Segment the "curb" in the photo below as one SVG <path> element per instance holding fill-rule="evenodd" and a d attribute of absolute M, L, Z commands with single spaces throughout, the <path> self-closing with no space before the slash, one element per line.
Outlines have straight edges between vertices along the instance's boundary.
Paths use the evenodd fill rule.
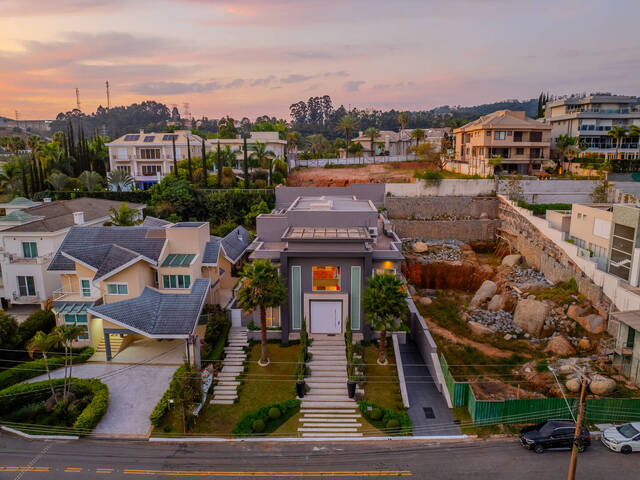
<path fill-rule="evenodd" d="M 150 437 L 148 442 L 181 443 L 217 443 L 230 442 L 234 443 L 243 442 L 266 442 L 273 443 L 282 442 L 286 443 L 293 442 L 333 442 L 338 441 L 351 442 L 374 441 L 404 441 L 451 442 L 474 439 L 467 435 L 455 435 L 453 436 L 412 436 L 400 437 L 386 436 L 370 437 L 339 437 L 309 438 L 287 437 L 289 438 L 271 438 L 267 437 L 261 438 L 232 438 L 210 437 Z"/>
<path fill-rule="evenodd" d="M 5 426 L 0 427 L 1 430 L 27 439 L 34 440 L 77 440 L 81 437 L 78 436 L 60 435 L 33 435 L 27 434 L 21 431 Z"/>

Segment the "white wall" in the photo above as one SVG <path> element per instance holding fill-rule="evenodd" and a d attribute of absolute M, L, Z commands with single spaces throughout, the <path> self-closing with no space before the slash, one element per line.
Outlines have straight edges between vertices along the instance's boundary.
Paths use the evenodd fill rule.
<path fill-rule="evenodd" d="M 448 179 L 444 179 L 436 184 L 428 184 L 422 180 L 411 183 L 389 183 L 385 184 L 386 195 L 402 197 L 439 196 L 473 196 L 490 195 L 496 191 L 496 181 L 491 179 L 468 180 Z"/>

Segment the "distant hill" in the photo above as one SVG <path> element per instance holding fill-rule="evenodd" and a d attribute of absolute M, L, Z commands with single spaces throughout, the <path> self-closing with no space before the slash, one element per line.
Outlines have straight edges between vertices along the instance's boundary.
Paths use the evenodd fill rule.
<path fill-rule="evenodd" d="M 465 117 L 468 115 L 480 116 L 489 114 L 499 110 L 524 110 L 529 117 L 535 117 L 537 113 L 537 98 L 521 101 L 516 99 L 510 100 L 505 100 L 492 103 L 466 107 L 458 106 L 454 107 L 444 106 L 433 109 L 432 112 L 438 114 L 452 114 L 455 116 Z"/>

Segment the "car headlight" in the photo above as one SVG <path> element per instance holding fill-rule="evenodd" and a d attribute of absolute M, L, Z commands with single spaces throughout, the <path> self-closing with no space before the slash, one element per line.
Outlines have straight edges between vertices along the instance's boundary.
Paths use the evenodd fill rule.
<path fill-rule="evenodd" d="M 534 440 L 526 438 L 525 439 L 526 443 L 530 445 L 534 443 L 535 443 Z"/>

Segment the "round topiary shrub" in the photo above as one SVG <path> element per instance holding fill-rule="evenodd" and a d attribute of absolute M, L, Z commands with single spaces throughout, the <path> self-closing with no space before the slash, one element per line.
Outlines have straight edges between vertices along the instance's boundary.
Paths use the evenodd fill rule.
<path fill-rule="evenodd" d="M 261 433 L 264 432 L 265 427 L 265 423 L 262 419 L 258 419 L 253 422 L 252 427 L 253 432 L 257 433 Z"/>
<path fill-rule="evenodd" d="M 381 420 L 383 416 L 383 413 L 381 409 L 379 408 L 375 408 L 370 411 L 370 416 L 372 420 Z"/>
<path fill-rule="evenodd" d="M 396 430 L 400 427 L 400 422 L 396 419 L 390 419 L 386 424 L 386 429 L 391 431 Z"/>
<path fill-rule="evenodd" d="M 268 414 L 269 418 L 273 419 L 273 420 L 277 419 L 281 416 L 281 412 L 279 408 L 275 407 L 273 407 L 269 409 Z"/>

